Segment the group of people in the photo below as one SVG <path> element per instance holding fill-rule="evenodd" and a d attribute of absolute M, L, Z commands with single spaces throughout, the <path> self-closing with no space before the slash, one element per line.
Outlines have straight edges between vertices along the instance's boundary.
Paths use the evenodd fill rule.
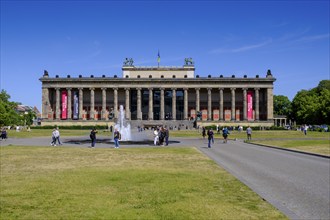
<path fill-rule="evenodd" d="M 204 140 L 207 134 L 208 138 L 208 148 L 211 148 L 211 143 L 214 143 L 214 133 L 212 129 L 213 128 L 211 128 L 206 131 L 206 128 L 204 127 L 202 127 L 202 135 Z M 227 127 L 223 127 L 222 132 L 223 139 L 223 143 L 227 143 L 228 139 L 229 131 Z M 250 141 L 252 136 L 252 129 L 250 126 L 246 129 L 247 139 L 249 141 Z M 220 133 L 220 126 L 217 125 L 216 129 L 218 134 Z M 240 128 L 240 130 L 243 130 L 243 128 Z"/>
<path fill-rule="evenodd" d="M 154 128 L 154 145 L 164 146 L 168 146 L 169 140 L 169 128 L 168 130 L 167 126 L 163 126 L 165 127 L 158 127 Z"/>
<path fill-rule="evenodd" d="M 99 132 L 94 128 L 93 128 L 90 133 L 91 145 L 90 147 L 93 148 L 95 148 L 96 140 L 96 134 Z M 119 140 L 121 140 L 121 135 L 117 128 L 115 128 L 114 133 L 113 132 L 114 138 L 115 148 L 119 148 Z"/>
<path fill-rule="evenodd" d="M 154 128 L 154 145 L 157 146 L 157 145 L 162 146 L 168 146 L 169 142 L 169 129 L 165 126 L 163 127 L 158 127 Z M 208 148 L 211 148 L 211 143 L 214 144 L 214 133 L 212 129 L 213 128 L 208 129 L 206 133 L 206 127 L 202 127 L 202 135 L 204 140 L 207 134 L 208 138 Z M 56 146 L 56 142 L 57 144 L 62 145 L 61 141 L 60 140 L 60 133 L 58 127 L 53 129 L 52 136 L 51 146 Z M 115 148 L 119 148 L 119 142 L 121 139 L 121 135 L 117 128 L 116 127 L 113 134 L 114 140 Z M 94 128 L 90 131 L 91 146 L 89 147 L 94 148 L 96 143 L 96 134 L 99 132 Z M 223 139 L 223 143 L 227 143 L 229 132 L 229 131 L 227 127 L 223 127 L 222 132 Z M 252 130 L 250 126 L 246 129 L 247 137 L 247 141 L 251 140 L 252 132 Z M 3 129 L 1 133 L 2 140 L 7 138 L 7 134 L 5 129 Z M 219 133 L 220 127 L 218 126 L 215 128 L 217 129 L 217 133 Z"/>

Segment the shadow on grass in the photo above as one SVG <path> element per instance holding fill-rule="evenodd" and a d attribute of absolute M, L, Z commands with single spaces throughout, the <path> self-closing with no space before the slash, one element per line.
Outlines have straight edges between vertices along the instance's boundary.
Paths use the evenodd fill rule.
<path fill-rule="evenodd" d="M 154 144 L 153 140 L 149 140 L 137 141 L 132 140 L 130 141 L 120 141 L 120 144 L 123 145 L 154 145 Z M 64 143 L 81 145 L 82 144 L 86 144 L 91 143 L 91 139 L 87 139 L 83 138 L 85 139 L 68 139 L 63 142 Z M 113 144 L 114 142 L 112 139 L 108 138 L 98 138 L 96 141 L 96 143 L 103 144 Z M 180 141 L 169 141 L 169 144 L 175 144 L 180 143 Z"/>

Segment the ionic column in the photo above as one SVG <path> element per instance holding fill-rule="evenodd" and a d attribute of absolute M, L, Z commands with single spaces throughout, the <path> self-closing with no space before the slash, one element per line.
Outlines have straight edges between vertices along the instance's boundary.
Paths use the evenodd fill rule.
<path fill-rule="evenodd" d="M 44 119 L 48 119 L 48 113 L 50 104 L 49 97 L 49 89 L 47 88 L 42 88 L 42 118 Z"/>
<path fill-rule="evenodd" d="M 237 88 L 231 88 L 231 120 L 234 121 L 235 119 L 235 89 Z"/>
<path fill-rule="evenodd" d="M 118 117 L 118 88 L 114 88 L 114 118 L 117 119 Z"/>
<path fill-rule="evenodd" d="M 94 103 L 95 105 L 94 92 L 94 88 L 90 88 L 90 119 L 93 119 L 94 121 L 94 114 L 95 108 Z"/>
<path fill-rule="evenodd" d="M 246 122 L 247 118 L 247 88 L 243 88 L 243 120 L 245 120 Z"/>
<path fill-rule="evenodd" d="M 219 88 L 219 98 L 220 96 L 219 101 L 219 116 L 220 114 L 219 120 L 222 121 L 224 120 L 223 103 L 223 88 Z"/>
<path fill-rule="evenodd" d="M 61 114 L 60 107 L 60 88 L 55 88 L 56 90 L 56 119 L 60 119 L 60 112 Z"/>
<path fill-rule="evenodd" d="M 102 89 L 102 107 L 101 118 L 105 120 L 107 119 L 106 116 L 106 88 L 102 88 L 101 91 Z"/>
<path fill-rule="evenodd" d="M 273 88 L 267 88 L 267 120 L 272 120 L 273 118 Z"/>
<path fill-rule="evenodd" d="M 255 88 L 255 120 L 257 120 L 258 122 L 259 118 L 259 88 Z"/>
<path fill-rule="evenodd" d="M 71 119 L 72 117 L 72 97 L 71 88 L 67 88 L 68 98 L 67 102 L 68 106 L 68 112 L 67 119 Z"/>
<path fill-rule="evenodd" d="M 130 88 L 125 88 L 125 118 L 129 120 L 131 115 L 130 108 Z"/>
<path fill-rule="evenodd" d="M 79 90 L 79 119 L 83 119 L 83 88 L 78 88 Z"/>
<path fill-rule="evenodd" d="M 149 88 L 149 107 L 148 116 L 149 120 L 153 120 L 153 89 L 151 88 Z"/>
<path fill-rule="evenodd" d="M 188 120 L 188 88 L 184 88 L 184 120 Z"/>
<path fill-rule="evenodd" d="M 160 88 L 160 94 L 161 92 L 160 101 L 160 120 L 164 120 L 165 115 L 165 111 L 164 98 L 164 90 L 165 90 L 164 88 Z"/>
<path fill-rule="evenodd" d="M 212 120 L 212 90 L 211 92 L 212 88 L 208 88 L 207 91 L 208 89 L 208 120 Z"/>
<path fill-rule="evenodd" d="M 176 120 L 176 88 L 172 88 L 172 120 Z"/>
<path fill-rule="evenodd" d="M 137 88 L 137 118 L 138 120 L 142 120 L 142 114 L 141 105 L 142 101 L 141 100 L 141 88 Z"/>
<path fill-rule="evenodd" d="M 201 89 L 197 88 L 196 89 L 196 116 L 198 111 L 199 113 L 200 109 L 200 94 L 199 90 Z"/>

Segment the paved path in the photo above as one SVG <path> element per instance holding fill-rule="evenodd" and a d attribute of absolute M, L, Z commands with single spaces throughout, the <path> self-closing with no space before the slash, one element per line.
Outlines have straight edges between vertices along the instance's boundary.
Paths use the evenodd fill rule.
<path fill-rule="evenodd" d="M 207 140 L 199 139 L 175 138 L 169 147 L 194 146 L 244 183 L 266 200 L 276 207 L 292 219 L 330 219 L 330 159 L 314 156 L 280 150 L 247 144 L 240 141 L 230 141 L 225 145 L 218 139 L 211 149 L 207 148 Z M 1 141 L 1 145 L 21 145 L 44 146 L 49 144 L 49 138 L 34 138 L 32 139 L 10 139 L 6 141 Z M 74 147 L 88 147 L 90 143 L 85 143 L 79 144 L 73 142 L 62 145 L 65 147 L 69 146 Z M 97 143 L 96 148 L 112 148 L 114 144 L 106 143 Z M 154 147 L 150 144 L 144 145 L 130 145 L 121 147 Z M 62 138 L 65 143 L 68 140 L 77 140 L 82 138 L 73 138 Z"/>

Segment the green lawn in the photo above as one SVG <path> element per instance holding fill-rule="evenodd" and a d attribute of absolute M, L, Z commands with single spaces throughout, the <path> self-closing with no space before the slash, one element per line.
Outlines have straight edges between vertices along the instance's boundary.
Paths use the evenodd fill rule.
<path fill-rule="evenodd" d="M 27 130 L 23 130 L 19 132 L 17 132 L 14 130 L 9 130 L 8 132 L 8 136 L 9 138 L 13 137 L 18 138 L 23 138 L 42 137 L 51 137 L 52 133 L 52 129 L 33 129 L 33 127 L 29 133 Z M 60 129 L 60 134 L 62 137 L 67 136 L 89 136 L 90 132 L 90 130 L 70 130 Z M 97 135 L 100 136 L 110 135 L 110 132 L 105 130 L 99 130 Z"/>
<path fill-rule="evenodd" d="M 313 132 L 309 131 L 306 136 L 300 131 L 290 131 L 286 130 L 274 131 L 260 131 L 254 130 L 252 134 L 252 143 L 256 143 L 263 144 L 280 147 L 287 147 L 303 151 L 321 154 L 326 155 L 330 155 L 329 150 L 330 152 L 329 144 L 330 146 L 330 132 Z M 8 131 L 9 138 L 14 137 L 19 138 L 42 137 L 50 137 L 53 129 L 35 129 L 31 128 L 33 129 L 29 132 L 25 130 L 20 132 L 12 131 Z M 200 138 L 202 137 L 201 133 L 197 130 L 179 130 L 174 131 L 170 131 L 170 137 L 196 138 Z M 61 135 L 62 137 L 71 136 L 82 136 L 89 137 L 90 130 L 70 130 L 60 129 Z M 228 139 L 235 139 L 246 140 L 246 135 L 245 131 L 240 132 L 236 131 L 231 131 Z M 111 132 L 104 130 L 99 130 L 97 137 L 107 136 L 111 136 Z M 215 139 L 222 139 L 222 135 L 215 132 Z"/>
<path fill-rule="evenodd" d="M 25 147 L 11 146 L 9 147 L 1 147 L 1 174 L 0 203 L 1 219 L 285 219 L 286 217 L 243 184 L 218 166 L 211 160 L 194 148 L 141 148 L 112 150 L 106 149 L 91 149 L 73 148 Z"/>
<path fill-rule="evenodd" d="M 256 131 L 256 130 L 252 132 L 252 138 L 255 139 L 270 139 L 279 138 L 283 139 L 288 138 L 288 139 L 297 138 L 320 138 L 329 139 L 330 137 L 330 132 L 309 132 L 305 135 L 300 131 L 277 130 L 267 131 Z M 202 137 L 202 134 L 196 130 L 181 130 L 179 131 L 172 131 L 171 130 L 170 135 L 174 137 Z M 246 139 L 246 132 L 244 131 L 240 132 L 236 131 L 230 131 L 229 138 L 232 139 Z M 217 138 L 222 138 L 222 134 L 218 134 L 214 131 L 216 139 Z"/>
<path fill-rule="evenodd" d="M 253 143 L 262 144 L 266 145 L 279 147 L 291 149 L 301 151 L 315 153 L 330 156 L 330 141 L 328 140 L 260 140 L 256 141 L 253 141 Z"/>

